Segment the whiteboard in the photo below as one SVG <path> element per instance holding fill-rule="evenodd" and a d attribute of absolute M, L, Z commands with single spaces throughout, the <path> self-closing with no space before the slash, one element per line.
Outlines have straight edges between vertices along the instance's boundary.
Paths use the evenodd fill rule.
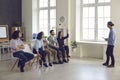
<path fill-rule="evenodd" d="M 7 38 L 7 31 L 6 27 L 0 27 L 0 38 Z"/>

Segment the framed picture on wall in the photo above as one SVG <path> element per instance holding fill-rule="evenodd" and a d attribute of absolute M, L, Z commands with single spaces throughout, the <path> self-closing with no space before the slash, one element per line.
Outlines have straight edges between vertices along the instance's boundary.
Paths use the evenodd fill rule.
<path fill-rule="evenodd" d="M 0 39 L 8 39 L 8 25 L 0 25 Z"/>

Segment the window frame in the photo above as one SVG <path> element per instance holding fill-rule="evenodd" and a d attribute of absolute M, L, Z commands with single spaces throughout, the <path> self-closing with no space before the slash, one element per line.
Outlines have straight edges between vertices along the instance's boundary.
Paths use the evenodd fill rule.
<path fill-rule="evenodd" d="M 95 0 L 95 3 L 91 3 L 91 4 L 88 3 L 88 4 L 83 4 L 83 0 L 80 0 L 80 25 L 81 27 L 80 27 L 80 35 L 81 37 L 80 37 L 80 41 L 93 41 L 93 42 L 101 42 L 101 41 L 103 42 L 102 40 L 99 40 L 99 38 L 98 38 L 98 8 L 99 6 L 110 6 L 110 11 L 111 11 L 111 1 L 110 2 L 103 2 L 103 3 L 99 3 L 98 0 Z M 91 39 L 83 39 L 83 9 L 84 7 L 88 7 L 89 8 L 89 7 L 95 7 L 95 24 L 94 24 L 94 40 L 91 40 Z M 110 15 L 110 19 L 111 19 L 111 15 Z M 89 30 L 88 28 L 87 30 Z M 111 13 L 110 13 L 111 14 Z M 107 24 L 107 23 L 106 23 Z M 76 37 L 77 37 L 77 36 Z"/>
<path fill-rule="evenodd" d="M 42 7 L 40 8 L 39 4 L 40 6 L 39 2 L 40 4 L 40 0 L 38 0 L 38 24 L 39 28 L 38 26 L 38 31 L 40 31 L 40 29 L 44 29 L 44 28 L 40 28 L 40 17 L 39 19 L 40 15 L 39 14 L 41 10 L 47 10 L 48 12 L 48 25 L 47 30 L 48 28 L 48 32 L 47 36 L 49 35 L 50 27 L 51 29 L 50 20 L 51 20 L 50 17 L 50 11 L 52 10 L 56 10 L 56 5 L 54 6 L 50 6 L 50 1 L 52 0 L 48 0 L 48 7 Z M 56 4 L 56 3 L 55 2 L 55 4 Z M 55 17 L 55 19 L 56 19 L 56 18 Z M 43 20 L 44 20 L 44 19 L 43 18 Z M 47 28 L 45 28 L 45 29 L 46 29 Z M 45 34 L 45 36 L 46 36 L 46 35 Z"/>

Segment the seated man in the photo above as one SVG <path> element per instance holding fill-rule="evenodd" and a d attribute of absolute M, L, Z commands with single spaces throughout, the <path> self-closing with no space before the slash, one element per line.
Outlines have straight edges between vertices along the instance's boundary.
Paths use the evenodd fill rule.
<path fill-rule="evenodd" d="M 56 50 L 57 52 L 58 63 L 60 64 L 64 63 L 60 60 L 60 50 L 59 49 L 57 40 L 55 36 L 54 30 L 51 30 L 50 32 L 50 36 L 48 37 L 49 45 L 52 49 Z"/>
<path fill-rule="evenodd" d="M 44 40 L 44 42 L 45 50 L 48 55 L 48 61 L 52 63 L 53 61 L 53 64 L 57 64 L 56 58 L 57 54 L 57 53 L 54 49 L 50 48 L 48 43 L 47 40 Z M 53 58 L 53 59 L 50 58 L 54 57 Z"/>

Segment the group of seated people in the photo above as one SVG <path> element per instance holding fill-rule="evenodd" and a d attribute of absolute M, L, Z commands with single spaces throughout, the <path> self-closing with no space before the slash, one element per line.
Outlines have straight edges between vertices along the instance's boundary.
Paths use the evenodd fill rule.
<path fill-rule="evenodd" d="M 68 38 L 69 37 L 68 33 L 67 36 L 64 37 L 63 34 L 63 32 L 61 31 L 58 32 L 58 35 L 56 39 L 54 30 L 51 30 L 50 32 L 50 36 L 46 39 L 44 39 L 44 32 L 42 32 L 38 33 L 37 38 L 34 43 L 33 48 L 33 53 L 35 54 L 39 54 L 41 56 L 41 60 L 39 62 L 41 66 L 44 65 L 42 66 L 48 67 L 48 65 L 51 66 L 54 64 L 59 64 L 68 63 L 69 61 L 69 48 L 68 46 L 64 44 L 64 40 Z M 18 67 L 20 67 L 20 71 L 23 72 L 24 72 L 24 69 L 25 63 L 33 59 L 34 57 L 34 55 L 27 52 L 25 52 L 23 51 L 24 47 L 24 45 L 21 39 L 20 40 L 21 34 L 21 32 L 17 30 L 18 31 L 15 31 L 12 35 L 12 39 L 10 41 L 10 46 L 13 53 L 13 56 L 19 58 Z M 46 58 L 48 58 L 48 63 L 50 64 L 47 64 Z"/>

